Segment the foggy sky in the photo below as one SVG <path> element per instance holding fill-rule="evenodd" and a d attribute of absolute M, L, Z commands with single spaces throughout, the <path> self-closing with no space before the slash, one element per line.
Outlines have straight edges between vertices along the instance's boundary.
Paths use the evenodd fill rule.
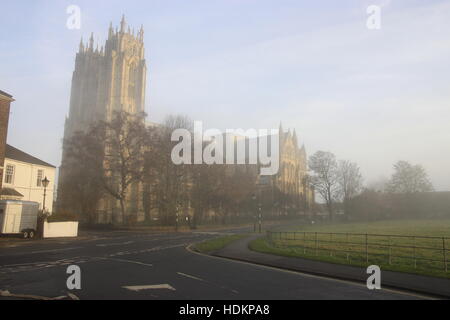
<path fill-rule="evenodd" d="M 137 28 L 144 23 L 148 80 L 146 108 L 150 121 L 160 122 L 168 114 L 180 113 L 204 122 L 205 128 L 277 128 L 281 120 L 285 128 L 295 128 L 309 155 L 318 150 L 332 151 L 339 159 L 348 159 L 358 163 L 367 183 L 390 176 L 395 161 L 404 160 L 424 165 L 437 190 L 450 190 L 450 3 L 446 1 L 395 0 L 389 1 L 332 0 L 326 1 L 203 0 L 193 1 L 74 1 L 19 1 L 2 3 L 2 10 L 9 13 L 0 20 L 0 89 L 12 94 L 17 101 L 12 104 L 8 142 L 22 150 L 58 166 L 60 162 L 64 120 L 69 110 L 70 85 L 75 56 L 81 35 L 86 41 L 93 30 L 97 42 L 104 43 L 110 21 L 117 26 L 123 12 L 130 25 Z M 79 5 L 82 11 L 82 30 L 67 30 L 66 25 L 66 7 L 72 4 Z M 382 5 L 381 30 L 367 30 L 366 25 L 366 7 L 372 4 Z"/>

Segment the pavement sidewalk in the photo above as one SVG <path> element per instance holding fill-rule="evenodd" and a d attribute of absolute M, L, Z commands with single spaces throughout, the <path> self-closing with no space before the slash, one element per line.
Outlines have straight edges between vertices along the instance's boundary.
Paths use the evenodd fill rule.
<path fill-rule="evenodd" d="M 216 256 L 259 264 L 267 266 L 302 272 L 322 276 L 366 283 L 368 276 L 366 269 L 362 268 L 356 267 L 298 258 L 285 257 L 252 251 L 248 247 L 249 243 L 261 235 L 256 235 L 239 240 L 220 250 L 212 254 Z M 441 297 L 450 298 L 450 280 L 446 279 L 396 272 L 382 270 L 381 275 L 381 282 L 382 286 L 391 288 L 404 289 L 415 292 L 428 294 Z"/>

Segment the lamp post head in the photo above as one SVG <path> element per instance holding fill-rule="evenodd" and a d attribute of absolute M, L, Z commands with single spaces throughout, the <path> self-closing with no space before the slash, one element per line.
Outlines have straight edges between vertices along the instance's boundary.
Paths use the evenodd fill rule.
<path fill-rule="evenodd" d="M 47 187 L 50 181 L 46 178 L 48 177 L 46 177 L 42 180 L 42 184 L 44 188 L 48 188 Z"/>

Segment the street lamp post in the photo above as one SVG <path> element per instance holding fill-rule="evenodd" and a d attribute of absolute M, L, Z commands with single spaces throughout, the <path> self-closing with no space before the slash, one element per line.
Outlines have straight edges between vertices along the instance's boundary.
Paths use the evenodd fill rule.
<path fill-rule="evenodd" d="M 177 203 L 176 206 L 176 216 L 175 227 L 175 231 L 178 232 L 178 224 L 179 216 L 179 212 L 181 205 L 182 204 Z"/>
<path fill-rule="evenodd" d="M 176 208 L 176 216 L 175 227 L 175 231 L 178 232 L 178 205 Z"/>
<path fill-rule="evenodd" d="M 253 194 L 252 197 L 253 202 L 254 200 L 255 206 L 255 211 L 256 209 L 256 205 L 257 205 L 256 201 L 257 199 L 256 194 Z M 256 232 L 256 219 L 257 217 L 255 212 L 254 221 L 254 232 Z"/>
<path fill-rule="evenodd" d="M 42 210 L 44 214 L 45 212 L 45 206 L 46 194 L 46 190 L 50 181 L 49 181 L 46 176 L 43 181 L 42 179 L 42 184 L 44 188 L 43 201 L 43 206 Z"/>
<path fill-rule="evenodd" d="M 259 229 L 259 233 L 262 233 L 262 191 L 259 187 L 257 195 L 258 201 L 258 219 Z"/>
<path fill-rule="evenodd" d="M 263 232 L 262 231 L 262 211 L 261 204 L 259 204 L 259 209 L 258 207 L 259 211 L 259 233 Z"/>

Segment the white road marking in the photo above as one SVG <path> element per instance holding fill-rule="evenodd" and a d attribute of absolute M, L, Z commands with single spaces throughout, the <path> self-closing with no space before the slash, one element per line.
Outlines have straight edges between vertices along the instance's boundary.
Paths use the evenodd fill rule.
<path fill-rule="evenodd" d="M 98 244 L 95 246 L 102 247 L 117 246 L 122 245 L 126 245 L 134 243 L 133 241 L 126 241 L 128 242 L 116 243 L 100 244 Z"/>
<path fill-rule="evenodd" d="M 137 261 L 127 260 L 123 259 L 111 258 L 107 258 L 107 260 L 122 262 L 130 263 L 146 266 L 148 267 L 152 267 L 153 266 L 152 264 L 148 264 Z"/>
<path fill-rule="evenodd" d="M 68 296 L 60 296 L 52 298 L 48 297 L 41 296 L 35 295 L 21 294 L 17 294 L 11 293 L 7 290 L 0 290 L 0 296 L 5 297 L 11 297 L 24 299 L 43 300 L 61 300 L 67 297 Z M 78 297 L 77 300 L 79 300 Z"/>
<path fill-rule="evenodd" d="M 224 232 L 209 232 L 203 231 L 205 232 L 199 231 L 195 232 L 193 232 L 193 234 L 198 235 L 231 235 L 234 233 Z"/>
<path fill-rule="evenodd" d="M 165 289 L 175 291 L 177 290 L 170 285 L 168 284 L 160 284 L 158 285 L 151 285 L 133 286 L 123 286 L 122 288 L 132 291 L 138 292 L 142 290 L 146 290 Z"/>
<path fill-rule="evenodd" d="M 31 254 L 46 253 L 56 252 L 65 251 L 80 249 L 83 247 L 72 247 L 70 248 L 66 248 L 56 249 L 48 250 L 36 251 L 32 251 Z M 24 253 L 21 255 L 26 254 L 28 253 Z"/>
<path fill-rule="evenodd" d="M 9 273 L 9 272 L 13 273 L 20 272 L 31 271 L 43 268 L 47 268 L 56 267 L 69 264 L 68 260 L 75 263 L 73 264 L 78 264 L 83 263 L 100 261 L 119 256 L 133 255 L 172 249 L 180 247 L 185 247 L 190 243 L 180 243 L 182 244 L 163 246 L 159 246 L 147 249 L 139 250 L 131 250 L 129 251 L 110 254 L 106 256 L 100 257 L 74 257 L 67 259 L 45 262 L 27 263 L 23 264 L 9 265 L 0 266 L 0 274 Z M 40 267 L 36 265 L 44 265 Z M 15 267 L 20 266 L 22 267 Z"/>
<path fill-rule="evenodd" d="M 183 273 L 179 272 L 177 272 L 177 274 L 185 277 L 200 281 L 204 281 L 203 279 L 193 276 Z"/>
<path fill-rule="evenodd" d="M 146 253 L 164 250 L 176 248 L 181 247 L 186 247 L 187 243 L 183 243 L 181 244 L 165 246 L 158 246 L 153 248 L 138 250 L 134 250 L 123 252 L 116 253 L 108 255 L 108 257 L 112 257 L 126 255 L 132 255 Z"/>
<path fill-rule="evenodd" d="M 183 273 L 179 272 L 177 272 L 177 274 L 182 276 L 196 280 L 207 283 L 211 285 L 216 287 L 220 287 L 221 289 L 228 290 L 235 294 L 239 294 L 239 292 L 238 291 L 225 286 L 219 286 L 216 284 L 210 281 L 205 280 L 200 278 Z"/>
<path fill-rule="evenodd" d="M 59 252 L 73 250 L 80 249 L 83 247 L 71 247 L 69 248 L 53 249 L 49 250 L 45 250 L 28 252 L 15 253 L 7 254 L 0 255 L 0 257 L 15 256 L 22 256 L 34 254 L 46 253 Z"/>

